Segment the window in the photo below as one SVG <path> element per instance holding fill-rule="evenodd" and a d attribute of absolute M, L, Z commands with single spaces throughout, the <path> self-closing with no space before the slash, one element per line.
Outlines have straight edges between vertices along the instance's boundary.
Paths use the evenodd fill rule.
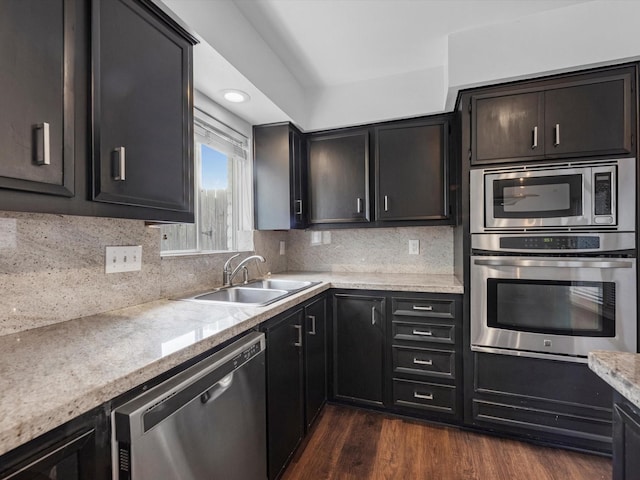
<path fill-rule="evenodd" d="M 196 109 L 194 124 L 195 142 L 195 224 L 185 224 L 165 225 L 161 227 L 162 232 L 161 251 L 164 255 L 214 252 L 219 251 L 248 251 L 253 249 L 252 231 L 251 163 L 248 157 L 248 139 L 236 131 Z"/>

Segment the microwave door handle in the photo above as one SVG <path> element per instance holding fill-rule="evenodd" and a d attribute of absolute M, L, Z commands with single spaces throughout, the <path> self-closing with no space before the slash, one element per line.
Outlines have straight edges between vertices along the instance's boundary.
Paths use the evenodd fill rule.
<path fill-rule="evenodd" d="M 600 261 L 578 260 L 538 260 L 528 259 L 524 260 L 520 259 L 474 259 L 475 265 L 494 266 L 529 267 L 549 267 L 572 268 L 580 267 L 597 268 L 630 268 L 633 266 L 632 262 L 624 261 Z"/>

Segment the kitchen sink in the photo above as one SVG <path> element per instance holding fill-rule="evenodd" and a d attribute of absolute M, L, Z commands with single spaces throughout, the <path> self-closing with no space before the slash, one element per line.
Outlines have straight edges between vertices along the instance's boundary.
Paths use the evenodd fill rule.
<path fill-rule="evenodd" d="M 318 282 L 290 280 L 268 279 L 264 279 L 262 280 L 254 280 L 243 286 L 245 287 L 259 289 L 269 289 L 284 290 L 288 292 L 297 291 L 302 290 L 311 286 L 320 283 Z"/>
<path fill-rule="evenodd" d="M 247 284 L 241 286 L 225 287 L 218 290 L 180 300 L 213 303 L 243 305 L 250 306 L 264 306 L 292 295 L 312 286 L 321 283 L 319 282 L 284 280 L 267 279 L 263 280 L 255 280 Z"/>

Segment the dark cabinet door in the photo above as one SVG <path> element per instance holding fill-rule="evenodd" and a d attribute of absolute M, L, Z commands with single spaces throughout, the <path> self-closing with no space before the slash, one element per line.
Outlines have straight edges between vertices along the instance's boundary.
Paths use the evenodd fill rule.
<path fill-rule="evenodd" d="M 423 220 L 448 218 L 447 153 L 448 122 L 434 124 L 403 126 L 377 127 L 375 139 L 377 201 L 376 205 L 377 220 Z"/>
<path fill-rule="evenodd" d="M 544 157 L 545 136 L 544 119 L 544 92 L 530 92 L 525 93 L 490 95 L 473 97 L 471 110 L 474 121 L 472 123 L 472 164 L 509 160 L 534 160 Z"/>
<path fill-rule="evenodd" d="M 614 404 L 613 421 L 613 480 L 626 480 L 637 479 L 640 472 L 640 416 L 620 395 L 616 395 L 617 400 Z"/>
<path fill-rule="evenodd" d="M 384 347 L 385 301 L 384 297 L 373 297 L 344 294 L 335 294 L 334 299 L 333 334 L 333 343 L 334 393 L 336 398 L 350 401 L 379 406 L 383 406 L 384 396 Z"/>
<path fill-rule="evenodd" d="M 326 328 L 326 298 L 322 298 L 305 307 L 305 424 L 308 429 L 319 413 L 327 399 L 327 351 Z"/>
<path fill-rule="evenodd" d="M 369 137 L 368 130 L 358 130 L 338 134 L 311 136 L 308 143 L 309 207 L 310 223 L 331 223 L 368 222 L 370 218 L 369 191 Z"/>
<path fill-rule="evenodd" d="M 3 0 L 0 4 L 0 138 L 0 187 L 69 197 L 74 195 L 74 118 L 73 105 L 75 65 L 75 0 Z"/>
<path fill-rule="evenodd" d="M 545 91 L 545 152 L 547 156 L 614 154 L 627 153 L 631 151 L 631 112 L 633 105 L 631 94 L 631 75 L 619 75 L 605 80 L 601 79 L 580 85 L 574 85 Z"/>
<path fill-rule="evenodd" d="M 94 0 L 92 5 L 93 91 L 93 122 L 94 200 L 186 212 L 185 220 L 192 220 L 193 204 L 193 143 L 191 79 L 191 44 L 174 30 L 133 0 Z"/>
<path fill-rule="evenodd" d="M 304 435 L 303 382 L 303 363 L 302 346 L 303 310 L 299 309 L 287 315 L 280 321 L 266 330 L 267 352 L 267 417 L 268 439 L 268 467 L 269 479 L 274 480 L 279 476 Z"/>
<path fill-rule="evenodd" d="M 291 192 L 290 203 L 291 228 L 298 229 L 306 228 L 307 220 L 306 210 L 307 206 L 306 193 L 306 163 L 304 160 L 304 143 L 302 134 L 291 128 L 289 133 L 290 151 Z"/>
<path fill-rule="evenodd" d="M 306 173 L 303 148 L 303 135 L 289 124 L 254 126 L 254 185 L 255 225 L 258 230 L 277 230 L 295 228 L 305 228 L 307 223 L 306 180 Z"/>

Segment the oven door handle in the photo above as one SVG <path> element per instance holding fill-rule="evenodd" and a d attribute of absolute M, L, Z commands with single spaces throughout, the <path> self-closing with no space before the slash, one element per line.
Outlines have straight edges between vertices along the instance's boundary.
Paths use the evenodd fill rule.
<path fill-rule="evenodd" d="M 632 268 L 633 263 L 628 261 L 573 260 L 545 260 L 523 259 L 474 259 L 475 265 L 494 266 L 527 267 L 549 267 L 572 268 L 582 267 L 593 268 Z"/>

